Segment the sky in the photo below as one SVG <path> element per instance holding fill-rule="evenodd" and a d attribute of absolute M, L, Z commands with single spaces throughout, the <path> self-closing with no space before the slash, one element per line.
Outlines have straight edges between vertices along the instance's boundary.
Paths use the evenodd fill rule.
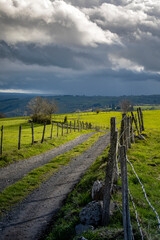
<path fill-rule="evenodd" d="M 0 92 L 33 93 L 55 95 L 100 95 L 107 96 L 160 94 L 160 0 L 42 0 L 0 0 Z"/>

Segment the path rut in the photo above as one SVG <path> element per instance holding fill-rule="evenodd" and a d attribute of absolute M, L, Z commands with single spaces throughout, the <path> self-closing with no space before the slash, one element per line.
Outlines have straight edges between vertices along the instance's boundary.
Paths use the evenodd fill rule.
<path fill-rule="evenodd" d="M 70 163 L 57 172 L 48 180 L 41 185 L 39 189 L 35 191 L 30 195 L 20 204 L 11 212 L 4 218 L 0 224 L 0 240 L 36 240 L 40 239 L 53 218 L 62 205 L 68 194 L 73 190 L 74 186 L 78 183 L 85 172 L 89 167 L 103 151 L 109 143 L 109 133 L 99 138 L 99 139 L 91 148 L 78 157 L 71 160 Z"/>
<path fill-rule="evenodd" d="M 90 133 L 82 135 L 81 135 L 77 137 L 77 138 L 62 145 L 49 151 L 45 152 L 45 153 L 40 155 L 34 156 L 28 159 L 22 160 L 18 162 L 16 162 L 6 167 L 2 168 L 0 168 L 0 192 L 8 186 L 13 184 L 22 178 L 29 172 L 34 169 L 39 167 L 47 163 L 57 156 L 69 151 L 75 147 L 76 146 L 82 143 L 87 140 L 90 136 L 94 134 L 95 133 Z"/>

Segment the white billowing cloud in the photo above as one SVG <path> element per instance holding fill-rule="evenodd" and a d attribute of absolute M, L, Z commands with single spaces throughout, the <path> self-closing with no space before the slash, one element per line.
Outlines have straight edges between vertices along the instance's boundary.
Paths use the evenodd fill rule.
<path fill-rule="evenodd" d="M 89 20 L 88 16 L 84 14 L 81 10 L 61 0 L 49 1 L 51 0 L 26 0 L 0 0 L 0 24 L 1 34 L 0 39 L 10 43 L 25 42 L 31 42 L 41 44 L 50 44 L 48 43 L 67 45 L 80 45 L 85 46 L 89 45 L 94 46 L 99 43 L 104 44 L 110 44 L 113 42 L 118 41 L 117 35 L 113 33 L 108 30 L 105 31 L 98 27 L 97 24 Z"/>

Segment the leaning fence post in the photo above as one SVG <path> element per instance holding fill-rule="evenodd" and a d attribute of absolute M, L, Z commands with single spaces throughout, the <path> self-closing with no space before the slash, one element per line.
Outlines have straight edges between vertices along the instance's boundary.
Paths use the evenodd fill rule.
<path fill-rule="evenodd" d="M 134 134 L 133 128 L 133 124 L 132 117 L 130 117 L 130 122 L 131 136 L 131 143 L 135 143 Z"/>
<path fill-rule="evenodd" d="M 128 148 L 131 148 L 131 142 L 130 129 L 130 117 L 127 117 L 127 132 L 126 130 L 127 134 L 127 144 Z"/>
<path fill-rule="evenodd" d="M 18 150 L 20 150 L 21 144 L 21 124 L 19 127 L 19 135 L 18 146 Z"/>
<path fill-rule="evenodd" d="M 32 146 L 34 143 L 34 131 L 33 122 L 31 122 L 31 126 L 32 134 Z"/>
<path fill-rule="evenodd" d="M 70 122 L 70 134 L 71 132 L 71 120 Z"/>
<path fill-rule="evenodd" d="M 139 129 L 138 131 L 137 120 L 136 115 L 135 113 L 135 117 L 132 111 L 131 113 L 132 117 L 132 118 L 135 124 L 135 125 L 137 132 L 138 136 L 139 134 Z"/>
<path fill-rule="evenodd" d="M 137 108 L 137 112 L 139 125 L 140 133 L 142 132 L 141 118 L 139 108 Z"/>
<path fill-rule="evenodd" d="M 109 224 L 110 214 L 110 203 L 111 193 L 113 181 L 114 172 L 114 168 L 116 164 L 115 162 L 116 156 L 117 143 L 118 135 L 118 131 L 116 131 L 115 126 L 115 118 L 111 118 L 111 126 L 110 143 L 110 149 L 108 155 L 108 160 L 106 169 L 105 180 L 104 192 L 103 203 L 102 223 L 105 226 Z"/>
<path fill-rule="evenodd" d="M 57 138 L 59 135 L 59 123 L 57 121 Z"/>
<path fill-rule="evenodd" d="M 53 126 L 54 124 L 52 120 L 51 131 L 51 137 L 50 137 L 52 140 L 53 130 Z"/>
<path fill-rule="evenodd" d="M 46 123 L 45 121 L 44 125 L 42 137 L 41 143 L 43 143 L 45 134 Z"/>
<path fill-rule="evenodd" d="M 2 124 L 1 131 L 1 156 L 3 153 L 3 126 Z"/>
<path fill-rule="evenodd" d="M 62 137 L 63 135 L 63 123 L 61 124 L 62 130 Z"/>
<path fill-rule="evenodd" d="M 68 133 L 68 121 L 67 123 L 67 135 Z"/>
<path fill-rule="evenodd" d="M 144 130 L 144 125 L 143 118 L 143 114 L 141 108 L 139 106 L 139 110 L 141 118 L 142 130 L 143 132 Z"/>
<path fill-rule="evenodd" d="M 124 112 L 122 115 L 121 125 L 120 136 L 120 144 L 123 145 L 125 140 L 125 136 L 124 138 L 125 132 L 125 121 L 126 115 Z"/>
<path fill-rule="evenodd" d="M 123 214 L 123 218 L 124 236 L 124 240 L 132 240 L 132 230 L 130 218 L 129 205 L 128 187 L 127 167 L 126 152 L 126 147 L 124 146 L 120 146 L 119 150 L 120 158 L 121 171 L 122 189 L 122 202 Z"/>

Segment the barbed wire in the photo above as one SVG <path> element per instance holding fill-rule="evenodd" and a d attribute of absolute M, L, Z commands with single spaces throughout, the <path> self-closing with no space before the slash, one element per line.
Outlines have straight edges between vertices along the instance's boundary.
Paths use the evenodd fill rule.
<path fill-rule="evenodd" d="M 139 182 L 141 186 L 146 200 L 153 211 L 155 213 L 158 223 L 159 231 L 160 229 L 160 221 L 159 216 L 157 212 L 150 202 L 148 198 L 144 187 L 135 170 L 132 164 L 128 159 L 127 157 L 127 161 L 131 166 L 131 167 Z"/>
<path fill-rule="evenodd" d="M 134 202 L 133 197 L 129 189 L 128 188 L 129 195 L 132 202 L 133 207 L 135 211 L 136 219 L 139 230 L 140 231 L 141 239 L 144 240 L 143 234 L 140 224 L 138 217 L 138 214 L 137 209 Z"/>

